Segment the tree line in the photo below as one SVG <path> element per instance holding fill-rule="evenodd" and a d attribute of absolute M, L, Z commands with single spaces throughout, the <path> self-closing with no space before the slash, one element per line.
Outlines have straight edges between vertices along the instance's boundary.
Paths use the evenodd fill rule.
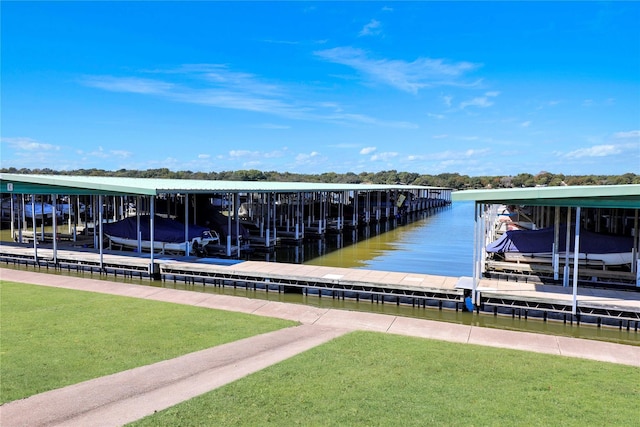
<path fill-rule="evenodd" d="M 29 174 L 44 174 L 78 176 L 104 176 L 138 178 L 156 178 L 212 180 L 289 182 L 345 183 L 352 184 L 377 184 L 434 186 L 452 188 L 456 190 L 490 188 L 511 188 L 545 186 L 605 185 L 640 184 L 640 175 L 629 173 L 618 175 L 572 175 L 556 174 L 544 171 L 537 174 L 521 173 L 514 176 L 470 176 L 457 173 L 443 173 L 436 175 L 422 174 L 392 170 L 376 172 L 363 172 L 356 174 L 352 172 L 342 173 L 328 172 L 320 174 L 302 174 L 286 172 L 250 170 L 211 172 L 174 171 L 164 168 L 141 170 L 122 169 L 115 171 L 96 169 L 81 169 L 66 171 L 58 171 L 48 168 L 40 169 L 12 168 L 1 168 L 2 173 Z"/>

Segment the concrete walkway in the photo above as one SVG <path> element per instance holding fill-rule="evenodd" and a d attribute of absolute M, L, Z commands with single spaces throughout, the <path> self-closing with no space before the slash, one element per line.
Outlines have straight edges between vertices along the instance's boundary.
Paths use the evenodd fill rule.
<path fill-rule="evenodd" d="M 303 325 L 253 337 L 154 364 L 99 378 L 37 395 L 0 406 L 0 425 L 5 426 L 111 426 L 125 424 L 199 395 L 328 341 L 352 330 L 362 330 L 382 332 L 440 340 L 530 351 L 596 360 L 640 367 L 640 346 L 623 345 L 589 340 L 486 328 L 388 315 L 319 308 L 309 306 L 114 282 L 0 268 L 0 279 L 10 281 L 171 302 L 293 320 Z"/>

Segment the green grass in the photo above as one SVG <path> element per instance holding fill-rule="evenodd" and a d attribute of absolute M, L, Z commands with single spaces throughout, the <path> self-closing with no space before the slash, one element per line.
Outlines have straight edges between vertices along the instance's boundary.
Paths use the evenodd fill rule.
<path fill-rule="evenodd" d="M 521 425 L 618 425 L 623 426 L 638 425 L 638 402 L 640 398 L 640 368 L 548 355 L 357 331 L 252 375 L 132 424 L 136 426 L 200 426 L 204 425 L 249 426 L 281 425 L 330 426 Z"/>
<path fill-rule="evenodd" d="M 249 315 L 161 302 L 0 281 L 0 404 L 74 383 L 179 356 L 191 352 L 294 325 L 294 322 Z"/>
<path fill-rule="evenodd" d="M 637 425 L 637 403 L 640 399 L 640 369 L 595 361 L 365 332 L 354 332 L 216 390 L 139 421 L 133 426 L 274 425 L 334 426 L 515 425 Z M 0 396 L 4 402 L 107 374 L 142 365 L 294 324 L 286 321 L 159 302 L 5 282 L 0 282 Z"/>

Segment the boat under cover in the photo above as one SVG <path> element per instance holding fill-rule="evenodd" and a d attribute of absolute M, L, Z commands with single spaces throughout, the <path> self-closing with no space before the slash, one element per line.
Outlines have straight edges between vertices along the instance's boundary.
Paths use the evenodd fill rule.
<path fill-rule="evenodd" d="M 188 238 L 185 240 L 185 226 L 184 224 L 174 220 L 156 216 L 154 219 L 154 249 L 184 251 L 186 242 L 190 242 L 190 247 L 197 246 L 202 247 L 209 243 L 219 243 L 219 239 L 216 233 L 205 227 L 193 224 L 188 227 Z M 103 224 L 103 231 L 106 236 L 115 243 L 131 247 L 137 247 L 138 237 L 137 217 L 128 217 L 124 219 L 116 222 Z M 145 250 L 150 248 L 150 215 L 142 215 L 140 218 L 140 239 Z"/>
<path fill-rule="evenodd" d="M 510 255 L 518 254 L 526 257 L 551 258 L 553 250 L 554 236 L 554 226 L 536 230 L 508 230 L 499 238 L 485 247 L 488 253 L 502 253 L 508 261 Z M 617 265 L 628 264 L 632 263 L 633 238 L 626 236 L 610 235 L 583 230 L 580 232 L 579 259 L 597 261 L 607 265 Z M 559 230 L 558 247 L 558 252 L 563 257 L 566 253 L 566 237 L 567 229 L 566 225 L 562 225 Z M 571 232 L 569 253 L 571 254 L 574 246 L 574 234 Z"/>

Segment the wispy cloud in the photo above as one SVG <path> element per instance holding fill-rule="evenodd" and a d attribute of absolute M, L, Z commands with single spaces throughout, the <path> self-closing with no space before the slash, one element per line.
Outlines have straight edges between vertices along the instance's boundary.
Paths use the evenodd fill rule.
<path fill-rule="evenodd" d="M 463 80 L 465 74 L 478 68 L 481 65 L 468 62 L 449 62 L 443 59 L 419 58 L 412 62 L 390 59 L 371 59 L 366 51 L 351 47 L 337 47 L 314 52 L 316 56 L 327 61 L 348 66 L 356 70 L 372 80 L 386 84 L 409 93 L 416 94 L 419 90 L 439 86 L 475 86 L 478 82 L 467 82 Z"/>
<path fill-rule="evenodd" d="M 14 138 L 9 137 L 5 138 L 1 138 L 0 141 L 15 150 L 32 152 L 35 151 L 58 151 L 62 148 L 59 146 L 46 143 L 42 143 L 30 138 L 26 137 L 16 137 Z"/>
<path fill-rule="evenodd" d="M 474 164 L 482 161 L 492 151 L 488 148 L 482 149 L 450 150 L 427 154 L 412 154 L 407 156 L 407 160 L 411 162 L 427 162 L 432 166 L 438 170 L 446 170 L 446 169 L 454 166 Z"/>
<path fill-rule="evenodd" d="M 633 130 L 631 131 L 614 133 L 613 136 L 616 139 L 634 139 L 640 142 L 640 130 Z"/>
<path fill-rule="evenodd" d="M 157 78 L 130 76 L 121 77 L 113 76 L 85 76 L 78 81 L 86 86 L 108 91 L 160 97 L 175 102 L 195 104 L 217 108 L 247 111 L 272 115 L 288 119 L 327 122 L 338 124 L 365 124 L 385 127 L 416 128 L 415 123 L 388 121 L 362 114 L 345 112 L 343 107 L 333 101 L 313 101 L 299 98 L 298 89 L 293 90 L 287 86 L 265 80 L 254 74 L 234 71 L 224 64 L 188 64 L 174 69 L 162 70 L 145 70 L 140 73 Z"/>
<path fill-rule="evenodd" d="M 486 92 L 483 96 L 464 101 L 459 104 L 459 109 L 464 109 L 471 106 L 475 107 L 486 108 L 491 106 L 495 103 L 490 99 L 499 96 L 499 92 Z"/>
<path fill-rule="evenodd" d="M 370 157 L 371 162 L 372 161 L 387 161 L 392 159 L 398 156 L 398 152 L 380 152 L 382 153 L 375 154 Z"/>
<path fill-rule="evenodd" d="M 228 152 L 229 158 L 236 159 L 243 159 L 247 160 L 252 159 L 259 159 L 278 158 L 283 157 L 286 150 L 286 148 L 282 149 L 269 151 L 262 151 L 240 150 L 232 150 Z"/>
<path fill-rule="evenodd" d="M 289 167 L 293 170 L 305 171 L 313 167 L 317 167 L 320 165 L 324 165 L 328 160 L 328 156 L 323 156 L 320 152 L 316 151 L 312 151 L 308 153 L 298 153 L 293 160 L 289 163 Z"/>
<path fill-rule="evenodd" d="M 373 18 L 370 22 L 365 25 L 359 33 L 358 35 L 361 36 L 366 36 L 377 35 L 381 33 L 381 23 L 378 21 L 374 19 Z"/>
<path fill-rule="evenodd" d="M 149 79 L 133 77 L 96 76 L 85 76 L 80 80 L 82 84 L 88 86 L 115 92 L 122 92 L 142 94 L 166 94 L 175 86 L 171 83 Z"/>
<path fill-rule="evenodd" d="M 449 160 L 447 161 L 456 160 L 467 159 L 482 156 L 489 154 L 490 150 L 489 148 L 484 148 L 482 149 L 470 149 L 455 151 L 449 150 L 433 154 L 429 156 L 438 160 Z"/>
<path fill-rule="evenodd" d="M 130 151 L 122 150 L 106 150 L 101 146 L 99 146 L 98 149 L 90 151 L 80 150 L 76 150 L 76 154 L 86 159 L 93 158 L 105 159 L 112 158 L 116 158 L 125 159 L 131 157 L 132 153 Z"/>
<path fill-rule="evenodd" d="M 320 153 L 316 152 L 317 151 L 313 151 L 310 153 L 301 153 L 296 156 L 296 162 L 299 163 L 305 163 L 314 158 L 319 156 Z"/>
<path fill-rule="evenodd" d="M 601 144 L 596 144 L 564 153 L 560 152 L 555 153 L 561 157 L 569 159 L 581 159 L 611 157 L 630 156 L 640 158 L 640 130 L 632 130 L 630 131 L 623 131 L 614 133 Z"/>
<path fill-rule="evenodd" d="M 360 150 L 360 154 L 365 155 L 367 155 L 375 151 L 376 151 L 377 148 L 375 147 L 365 147 Z"/>
<path fill-rule="evenodd" d="M 618 154 L 622 151 L 618 146 L 611 144 L 606 144 L 604 145 L 598 145 L 590 147 L 578 149 L 565 154 L 565 157 L 570 158 L 599 157 L 604 157 Z"/>
<path fill-rule="evenodd" d="M 582 105 L 584 107 L 599 107 L 604 106 L 606 107 L 615 105 L 615 99 L 613 98 L 606 98 L 608 99 L 600 100 L 600 101 L 592 99 L 587 99 L 583 100 Z"/>
<path fill-rule="evenodd" d="M 267 123 L 262 123 L 264 124 L 257 125 L 254 127 L 262 129 L 279 130 L 290 129 L 291 127 L 292 126 Z"/>

